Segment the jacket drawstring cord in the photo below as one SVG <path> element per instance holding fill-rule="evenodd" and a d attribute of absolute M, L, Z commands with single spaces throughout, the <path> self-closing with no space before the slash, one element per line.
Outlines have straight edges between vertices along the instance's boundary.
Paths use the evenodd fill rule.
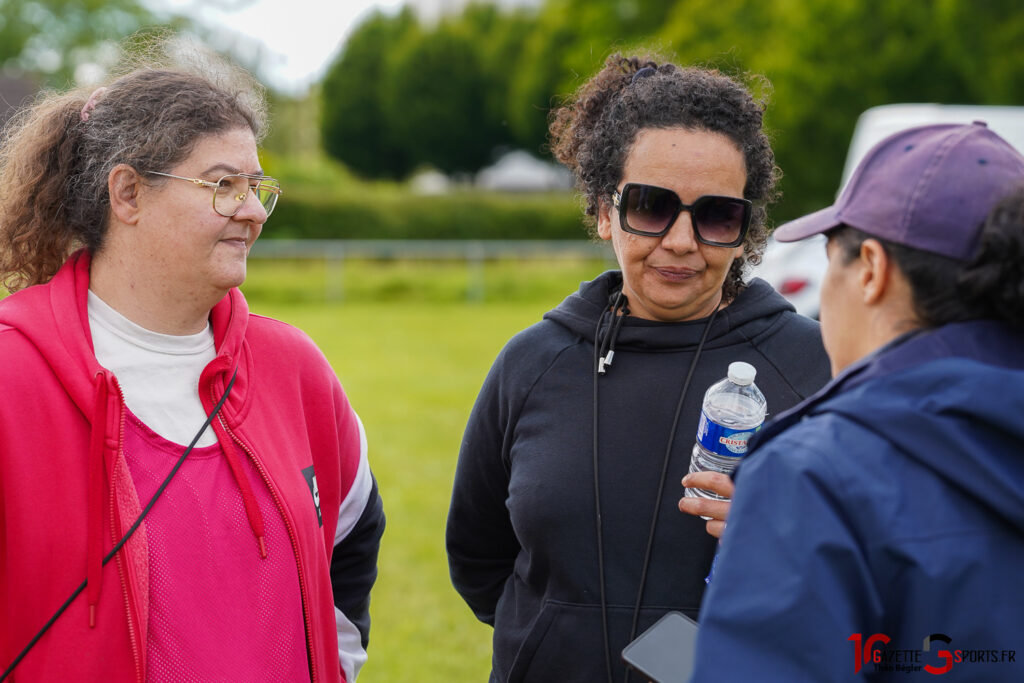
<path fill-rule="evenodd" d="M 249 523 L 257 542 L 260 555 L 262 559 L 266 559 L 268 553 L 266 545 L 264 520 L 251 484 L 242 467 L 241 461 L 237 453 L 235 442 L 227 432 L 226 424 L 222 418 L 214 422 L 212 426 L 222 441 L 222 449 L 234 478 L 240 490 Z M 225 367 L 215 368 L 211 365 L 207 367 L 200 379 L 201 384 L 205 386 L 212 386 L 212 378 L 207 378 L 207 372 L 221 372 L 229 368 L 231 363 L 230 358 L 226 358 L 224 362 Z"/>
<path fill-rule="evenodd" d="M 108 406 L 108 385 L 104 373 L 100 372 L 94 376 L 94 412 L 91 427 L 88 467 L 87 530 L 87 598 L 89 609 L 89 626 L 94 629 L 96 622 L 96 613 L 102 581 L 103 557 L 103 502 L 104 460 L 103 456 Z"/>
<path fill-rule="evenodd" d="M 267 551 L 265 539 L 265 527 L 263 517 L 252 488 L 252 485 L 242 468 L 241 463 L 233 443 L 223 449 L 232 473 L 241 492 L 249 523 L 257 541 L 261 558 L 266 559 Z"/>

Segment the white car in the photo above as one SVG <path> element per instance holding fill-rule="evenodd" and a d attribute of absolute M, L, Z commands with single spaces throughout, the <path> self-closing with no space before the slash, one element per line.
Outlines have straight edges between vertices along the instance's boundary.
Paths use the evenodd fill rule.
<path fill-rule="evenodd" d="M 940 104 L 891 104 L 870 108 L 859 116 L 851 141 L 840 186 L 841 190 L 864 155 L 879 141 L 900 130 L 920 125 L 982 121 L 1019 150 L 1024 151 L 1024 107 L 1012 106 L 950 105 Z M 761 264 L 750 271 L 750 275 L 765 279 L 793 304 L 798 313 L 818 318 L 821 281 L 827 266 L 823 236 L 819 236 L 794 243 L 780 243 L 770 238 Z"/>
<path fill-rule="evenodd" d="M 819 310 L 820 289 L 827 265 L 825 246 L 826 238 L 822 235 L 816 235 L 810 238 L 795 242 L 781 243 L 770 237 L 761 264 L 752 268 L 749 275 L 764 279 L 770 284 L 792 304 L 798 313 L 817 319 Z"/>

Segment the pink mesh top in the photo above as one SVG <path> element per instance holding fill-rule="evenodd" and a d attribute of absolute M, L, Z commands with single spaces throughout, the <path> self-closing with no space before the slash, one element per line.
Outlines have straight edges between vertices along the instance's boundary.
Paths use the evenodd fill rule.
<path fill-rule="evenodd" d="M 149 609 L 147 651 L 147 681 L 309 681 L 310 677 L 297 565 L 286 527 L 266 483 L 246 454 L 238 451 L 265 522 L 267 558 L 262 560 L 243 504 L 242 495 L 219 445 L 194 449 L 144 521 L 149 565 Z M 125 423 L 124 452 L 141 504 L 144 508 L 185 448 L 162 438 L 129 413 Z"/>

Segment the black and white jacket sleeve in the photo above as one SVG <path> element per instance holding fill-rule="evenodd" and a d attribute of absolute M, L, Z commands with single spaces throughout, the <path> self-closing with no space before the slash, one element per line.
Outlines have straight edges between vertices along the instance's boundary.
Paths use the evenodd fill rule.
<path fill-rule="evenodd" d="M 349 682 L 355 681 L 362 666 L 366 662 L 370 623 L 369 611 L 370 591 L 376 579 L 378 551 L 385 524 L 383 509 L 376 482 L 368 463 L 366 433 L 357 416 L 360 442 L 359 466 L 353 484 L 341 504 L 335 535 L 330 572 L 335 605 L 340 662 Z"/>

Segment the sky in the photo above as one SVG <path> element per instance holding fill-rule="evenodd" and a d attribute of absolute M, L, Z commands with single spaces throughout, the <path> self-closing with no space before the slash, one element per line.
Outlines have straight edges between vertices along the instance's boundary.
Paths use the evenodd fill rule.
<path fill-rule="evenodd" d="M 404 4 L 412 4 L 422 20 L 434 20 L 443 12 L 458 11 L 468 0 L 222 0 L 216 3 L 205 0 L 146 0 L 146 4 L 155 10 L 187 15 L 211 28 L 225 27 L 230 31 L 214 33 L 226 44 L 213 44 L 214 49 L 225 49 L 229 44 L 247 65 L 258 64 L 259 77 L 275 90 L 299 96 L 321 78 L 327 67 L 343 46 L 345 39 L 366 15 L 376 9 L 394 13 Z M 537 5 L 539 0 L 499 0 L 506 5 Z M 244 36 L 245 40 L 238 40 L 230 32 Z"/>
<path fill-rule="evenodd" d="M 275 89 L 292 94 L 300 94 L 321 77 L 351 31 L 365 15 L 376 9 L 394 12 L 403 5 L 403 0 L 235 0 L 231 2 L 198 2 L 194 0 L 149 0 L 148 5 L 159 11 L 186 15 L 211 28 L 225 27 L 228 31 L 214 33 L 212 39 L 224 40 L 225 45 L 212 45 L 219 49 L 232 44 L 244 60 L 254 58 L 259 65 L 259 76 Z M 250 40 L 240 40 L 230 32 L 242 35 Z"/>

